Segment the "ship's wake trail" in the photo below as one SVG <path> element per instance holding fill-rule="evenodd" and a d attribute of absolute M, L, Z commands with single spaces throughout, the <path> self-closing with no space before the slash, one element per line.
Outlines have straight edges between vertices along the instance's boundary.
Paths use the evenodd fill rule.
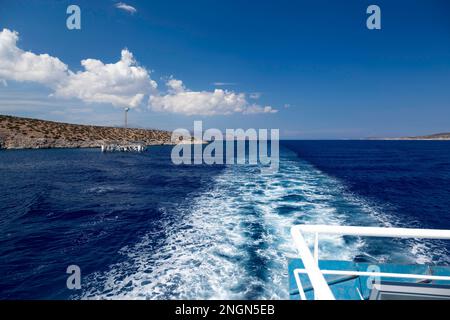
<path fill-rule="evenodd" d="M 287 258 L 296 256 L 290 236 L 290 226 L 301 223 L 322 224 L 385 225 L 394 219 L 382 215 L 379 210 L 348 193 L 340 182 L 324 174 L 289 151 L 282 150 L 280 172 L 271 174 L 262 174 L 257 166 L 228 166 L 220 175 L 216 176 L 211 187 L 180 204 L 176 212 L 164 212 L 156 228 L 133 246 L 124 247 L 120 252 L 124 257 L 124 261 L 113 265 L 105 272 L 94 273 L 87 277 L 88 287 L 79 298 L 152 299 L 288 299 L 287 272 Z M 348 260 L 365 250 L 367 243 L 362 239 L 351 239 L 335 236 L 323 236 L 320 243 L 321 258 L 343 259 Z"/>

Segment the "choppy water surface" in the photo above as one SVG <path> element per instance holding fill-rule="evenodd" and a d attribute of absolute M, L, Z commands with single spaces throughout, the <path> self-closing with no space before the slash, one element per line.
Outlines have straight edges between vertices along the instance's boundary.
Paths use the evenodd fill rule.
<path fill-rule="evenodd" d="M 364 142 L 291 141 L 282 143 L 279 173 L 263 174 L 258 166 L 174 166 L 170 160 L 170 147 L 153 147 L 143 154 L 101 153 L 97 150 L 40 150 L 0 152 L 0 273 L 0 298 L 84 298 L 193 299 L 212 298 L 235 299 L 288 298 L 287 281 L 287 258 L 295 256 L 289 233 L 291 225 L 302 223 L 450 228 L 450 144 L 446 142 L 393 142 L 370 141 Z M 449 264 L 448 246 L 440 242 L 375 240 L 335 237 L 322 237 L 321 258 L 352 259 L 356 254 L 366 253 L 387 261 Z M 79 265 L 82 271 L 82 291 L 75 292 L 65 289 L 66 269 L 69 264 Z"/>

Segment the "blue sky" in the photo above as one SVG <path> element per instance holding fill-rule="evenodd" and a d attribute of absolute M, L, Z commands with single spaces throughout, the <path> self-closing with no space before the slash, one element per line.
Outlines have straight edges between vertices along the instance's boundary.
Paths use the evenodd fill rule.
<path fill-rule="evenodd" d="M 121 59 L 121 50 L 127 48 L 133 55 L 138 67 L 147 70 L 149 76 L 157 85 L 157 107 L 148 107 L 147 96 L 129 115 L 130 123 L 136 126 L 168 129 L 191 128 L 194 120 L 204 120 L 204 127 L 229 128 L 279 128 L 282 138 L 317 139 L 415 135 L 450 131 L 450 2 L 444 0 L 384 1 L 231 1 L 122 1 L 137 10 L 133 13 L 116 7 L 119 1 L 104 0 L 94 1 L 0 1 L 0 28 L 19 32 L 17 47 L 35 54 L 45 53 L 60 60 L 74 73 L 85 71 L 79 61 L 90 58 L 99 60 L 105 64 L 115 64 Z M 74 85 L 57 96 L 54 84 L 32 81 L 18 81 L 12 76 L 3 86 L 0 82 L 0 113 L 62 121 L 111 125 L 121 125 L 122 107 L 98 100 L 81 98 Z M 215 89 L 223 89 L 225 99 L 232 98 L 231 112 L 215 112 L 211 115 L 187 113 L 182 98 L 190 95 L 201 101 L 210 98 Z M 66 8 L 71 3 L 81 7 L 82 30 L 66 29 Z M 381 7 L 382 30 L 366 29 L 366 9 L 371 3 Z M 181 80 L 184 86 L 181 93 L 165 84 L 172 79 Z M 142 83 L 137 83 L 131 90 L 139 90 Z"/>

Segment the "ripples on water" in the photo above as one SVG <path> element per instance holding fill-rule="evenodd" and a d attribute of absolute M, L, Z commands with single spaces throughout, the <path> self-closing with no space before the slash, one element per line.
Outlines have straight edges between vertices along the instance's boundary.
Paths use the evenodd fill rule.
<path fill-rule="evenodd" d="M 394 203 L 379 201 L 369 195 L 361 196 L 352 189 L 352 181 L 336 174 L 329 168 L 338 163 L 337 156 L 327 166 L 297 154 L 299 150 L 310 150 L 309 146 L 287 145 L 291 148 L 282 148 L 280 172 L 263 175 L 257 166 L 175 166 L 170 164 L 170 147 L 156 147 L 143 154 L 101 154 L 96 150 L 47 150 L 0 152 L 1 184 L 1 208 L 2 245 L 0 249 L 2 262 L 1 273 L 9 275 L 0 279 L 1 297 L 54 298 L 227 299 L 288 298 L 287 281 L 287 258 L 296 256 L 290 240 L 290 227 L 297 223 L 398 226 L 408 226 L 410 222 L 405 220 Z M 400 262 L 433 262 L 448 263 L 448 251 L 439 243 L 432 242 L 376 240 L 323 236 L 321 240 L 321 258 L 350 259 L 363 252 L 384 260 Z M 65 287 L 65 268 L 70 264 L 79 264 L 83 274 L 83 291 L 73 296 Z"/>

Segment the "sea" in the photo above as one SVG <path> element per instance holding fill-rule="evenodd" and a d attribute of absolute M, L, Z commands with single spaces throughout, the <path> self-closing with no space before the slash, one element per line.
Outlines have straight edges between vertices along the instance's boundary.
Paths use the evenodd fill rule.
<path fill-rule="evenodd" d="M 265 172 L 257 165 L 174 165 L 171 161 L 171 146 L 152 146 L 144 153 L 102 153 L 96 149 L 3 150 L 0 154 L 0 299 L 289 299 L 287 261 L 297 256 L 290 234 L 290 228 L 297 224 L 319 224 L 450 229 L 450 141 L 280 141 L 280 169 L 276 172 Z M 384 262 L 450 265 L 450 244 L 443 241 L 385 239 L 325 236 L 320 241 L 320 259 L 351 260 L 360 254 Z M 77 265 L 81 271 L 81 290 L 69 290 L 66 285 L 68 277 L 67 267 Z"/>

